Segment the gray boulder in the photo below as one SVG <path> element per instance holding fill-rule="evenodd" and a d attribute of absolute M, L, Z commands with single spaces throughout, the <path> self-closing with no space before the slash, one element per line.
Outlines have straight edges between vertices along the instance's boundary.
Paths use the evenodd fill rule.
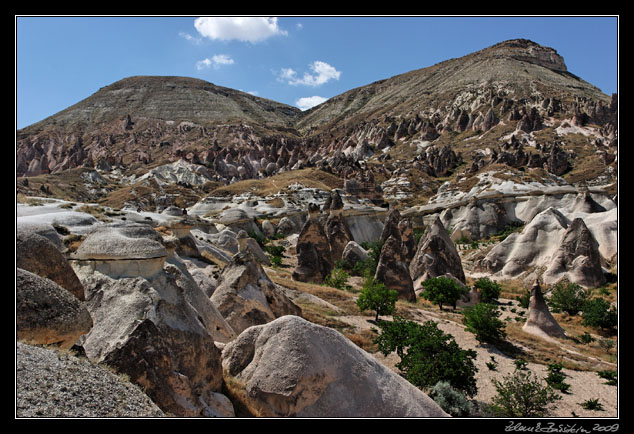
<path fill-rule="evenodd" d="M 390 370 L 335 330 L 314 324 L 296 316 L 284 316 L 270 323 L 249 328 L 224 348 L 222 356 L 223 370 L 226 384 L 246 398 L 244 404 L 250 413 L 266 417 L 444 417 L 448 416 L 432 399 L 398 375 Z"/>
<path fill-rule="evenodd" d="M 243 252 L 234 255 L 231 261 L 223 270 L 217 280 L 217 286 L 210 299 L 235 332 L 239 333 L 250 326 L 262 324 L 269 322 L 280 316 L 291 314 L 297 315 L 301 313 L 301 309 L 292 302 L 269 278 L 260 264 L 250 252 Z"/>
<path fill-rule="evenodd" d="M 357 262 L 362 262 L 369 259 L 369 255 L 367 251 L 356 242 L 354 241 L 349 241 L 345 247 L 342 255 L 342 259 L 348 266 L 352 268 Z"/>
<path fill-rule="evenodd" d="M 89 332 L 94 323 L 89 312 L 86 308 L 75 296 L 52 281 L 17 267 L 16 274 L 16 333 L 19 340 L 27 343 L 43 345 L 54 344 L 65 350 L 73 346 L 81 336 Z"/>
<path fill-rule="evenodd" d="M 55 244 L 48 239 L 30 230 L 18 227 L 16 231 L 16 267 L 29 271 L 43 277 L 50 279 L 82 301 L 84 300 L 84 289 L 71 266 Z"/>

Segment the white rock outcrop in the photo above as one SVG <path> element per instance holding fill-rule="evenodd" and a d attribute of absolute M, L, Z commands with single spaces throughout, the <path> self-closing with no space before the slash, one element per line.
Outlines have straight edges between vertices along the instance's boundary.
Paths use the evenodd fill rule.
<path fill-rule="evenodd" d="M 448 416 L 432 399 L 401 377 L 387 368 L 335 330 L 314 324 L 296 316 L 288 315 L 267 324 L 248 328 L 224 348 L 222 355 L 222 365 L 226 382 L 234 387 L 243 389 L 249 411 L 260 416 L 273 417 L 442 417 Z"/>

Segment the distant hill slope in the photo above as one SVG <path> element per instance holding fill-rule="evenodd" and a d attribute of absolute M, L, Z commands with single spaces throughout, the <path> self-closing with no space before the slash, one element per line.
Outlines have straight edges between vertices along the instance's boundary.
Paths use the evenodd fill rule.
<path fill-rule="evenodd" d="M 336 125 L 357 123 L 360 119 L 369 120 L 383 116 L 408 116 L 421 111 L 433 112 L 440 111 L 445 113 L 456 108 L 475 108 L 477 92 L 493 90 L 517 99 L 528 99 L 537 94 L 569 102 L 578 97 L 590 99 L 609 104 L 611 98 L 604 94 L 596 87 L 568 72 L 564 60 L 554 49 L 541 46 L 529 40 L 518 39 L 503 42 L 463 57 L 448 60 L 433 66 L 412 71 L 354 89 L 332 98 L 304 114 L 297 122 L 297 129 L 309 129 L 327 125 L 329 129 Z"/>
<path fill-rule="evenodd" d="M 239 121 L 276 127 L 280 126 L 289 127 L 301 113 L 299 109 L 232 89 L 215 85 L 200 79 L 181 77 L 143 76 L 135 76 L 120 80 L 99 90 L 89 97 L 46 119 L 23 129 L 24 134 L 41 130 L 52 124 L 59 125 L 83 124 L 87 127 L 122 120 L 128 115 L 135 119 L 142 118 L 170 121 L 187 121 L 204 124 L 213 124 Z"/>

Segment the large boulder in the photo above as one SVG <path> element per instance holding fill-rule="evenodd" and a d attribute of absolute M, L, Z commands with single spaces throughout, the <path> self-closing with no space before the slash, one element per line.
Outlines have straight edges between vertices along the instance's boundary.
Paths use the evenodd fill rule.
<path fill-rule="evenodd" d="M 67 349 L 73 346 L 81 336 L 89 332 L 93 324 L 92 317 L 84 305 L 73 295 L 51 280 L 17 267 L 16 272 L 16 333 L 19 340 L 29 343 L 44 345 L 54 344 L 63 349 Z"/>
<path fill-rule="evenodd" d="M 427 280 L 427 279 L 450 274 L 464 284 L 466 282 L 461 260 L 459 255 L 456 249 L 440 219 L 436 218 L 433 224 L 426 229 L 425 233 L 419 241 L 416 253 L 409 266 L 411 280 L 416 281 Z"/>
<path fill-rule="evenodd" d="M 368 260 L 370 257 L 367 251 L 356 242 L 350 240 L 344 249 L 342 256 L 342 260 L 346 263 L 348 267 L 352 268 L 358 262 L 362 262 Z"/>
<path fill-rule="evenodd" d="M 168 252 L 159 233 L 148 225 L 136 223 L 114 223 L 99 226 L 90 231 L 75 253 L 71 257 L 73 267 L 79 266 L 86 267 L 114 278 L 140 276 L 149 278 L 162 271 Z"/>
<path fill-rule="evenodd" d="M 226 413 L 227 398 L 222 395 L 222 374 L 220 364 L 220 351 L 214 342 L 224 343 L 234 338 L 235 333 L 195 282 L 183 263 L 173 256 L 161 270 L 148 277 L 142 276 L 114 277 L 78 264 L 75 269 L 86 290 L 86 303 L 95 323 L 90 333 L 82 337 L 81 344 L 88 358 L 96 362 L 102 362 L 129 376 L 131 381 L 141 386 L 155 403 L 164 411 L 181 417 L 212 416 L 232 416 Z"/>
<path fill-rule="evenodd" d="M 262 267 L 250 252 L 242 252 L 235 255 L 232 260 L 223 270 L 217 280 L 217 286 L 210 299 L 235 332 L 239 333 L 250 326 L 262 324 L 272 321 L 277 317 L 290 314 L 297 315 L 301 313 L 301 309 L 292 302 L 269 278 Z"/>
<path fill-rule="evenodd" d="M 598 244 L 582 218 L 576 218 L 567 228 L 551 261 L 542 278 L 545 283 L 549 284 L 565 278 L 584 287 L 598 287 L 604 284 L 606 280 L 601 267 L 601 256 L 598 249 Z"/>
<path fill-rule="evenodd" d="M 379 362 L 335 330 L 314 324 L 296 316 L 284 316 L 268 324 L 249 328 L 224 348 L 222 356 L 226 384 L 234 389 L 235 394 L 244 397 L 244 404 L 250 414 L 267 417 L 442 417 L 448 416 L 431 398 Z"/>
<path fill-rule="evenodd" d="M 84 289 L 71 266 L 63 255 L 53 242 L 37 233 L 25 228 L 18 226 L 16 232 L 16 267 L 29 271 L 43 277 L 50 279 L 82 301 L 84 300 Z"/>

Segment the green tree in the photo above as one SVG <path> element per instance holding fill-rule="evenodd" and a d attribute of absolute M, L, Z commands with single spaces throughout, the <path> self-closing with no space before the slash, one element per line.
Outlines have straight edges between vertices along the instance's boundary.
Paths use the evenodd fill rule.
<path fill-rule="evenodd" d="M 422 283 L 424 290 L 422 294 L 423 298 L 439 305 L 440 309 L 442 310 L 444 304 L 451 305 L 455 310 L 457 301 L 464 295 L 468 293 L 467 288 L 463 286 L 455 280 L 444 276 L 438 276 L 440 277 L 430 278 Z"/>
<path fill-rule="evenodd" d="M 365 279 L 363 287 L 357 300 L 357 305 L 361 311 L 370 310 L 374 310 L 376 313 L 375 321 L 378 321 L 380 315 L 389 315 L 393 313 L 395 309 L 395 305 L 398 297 L 398 292 L 395 290 L 387 288 L 383 283 L 368 275 Z"/>
<path fill-rule="evenodd" d="M 587 297 L 587 292 L 582 289 L 578 284 L 560 282 L 555 285 L 552 291 L 548 303 L 549 306 L 553 312 L 565 312 L 572 316 L 578 314 L 582 309 Z"/>
<path fill-rule="evenodd" d="M 496 343 L 502 340 L 506 337 L 505 326 L 504 322 L 499 319 L 501 313 L 497 306 L 487 303 L 479 303 L 474 306 L 466 308 L 464 312 L 463 322 L 466 326 L 466 330 L 475 334 L 476 339 L 480 342 Z"/>
<path fill-rule="evenodd" d="M 558 393 L 548 385 L 541 382 L 531 370 L 515 370 L 514 373 L 504 377 L 502 382 L 495 379 L 491 379 L 497 391 L 497 395 L 492 400 L 490 407 L 491 411 L 498 417 L 544 417 L 548 411 L 550 406 L 557 401 L 562 399 Z"/>
<path fill-rule="evenodd" d="M 331 272 L 331 274 L 325 277 L 323 283 L 328 286 L 343 290 L 349 289 L 350 287 L 347 282 L 349 275 L 343 268 L 339 268 L 335 267 Z"/>
<path fill-rule="evenodd" d="M 474 283 L 474 287 L 480 290 L 482 298 L 481 297 L 482 302 L 489 303 L 487 302 L 493 301 L 499 298 L 501 293 L 502 287 L 496 282 L 495 282 L 485 277 L 479 279 Z"/>
<path fill-rule="evenodd" d="M 618 322 L 618 315 L 616 309 L 605 300 L 601 298 L 596 298 L 585 302 L 583 306 L 582 317 L 583 317 L 582 324 L 591 327 L 598 327 L 604 329 L 611 329 L 617 326 Z"/>
<path fill-rule="evenodd" d="M 467 399 L 463 393 L 455 389 L 446 381 L 440 381 L 432 388 L 429 396 L 447 413 L 454 417 L 467 417 L 474 411 L 474 405 L 469 401 Z"/>
<path fill-rule="evenodd" d="M 393 322 L 383 321 L 379 323 L 382 331 L 375 341 L 380 351 L 386 356 L 395 351 L 400 358 L 400 362 L 396 366 L 410 383 L 423 390 L 428 390 L 440 381 L 446 381 L 455 389 L 471 397 L 477 393 L 477 387 L 475 377 L 477 369 L 473 363 L 477 353 L 473 350 L 465 350 L 459 347 L 452 336 L 444 333 L 439 329 L 435 322 L 431 321 L 420 324 L 396 316 Z"/>

